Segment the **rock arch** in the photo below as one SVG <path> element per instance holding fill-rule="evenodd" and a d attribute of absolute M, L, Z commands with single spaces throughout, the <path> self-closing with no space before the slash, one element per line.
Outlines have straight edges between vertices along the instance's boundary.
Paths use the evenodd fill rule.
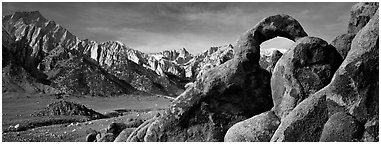
<path fill-rule="evenodd" d="M 259 60 L 260 56 L 260 44 L 270 39 L 277 37 L 277 36 L 286 38 L 291 40 L 295 42 L 297 40 L 303 37 L 308 36 L 299 22 L 295 19 L 288 15 L 282 14 L 270 16 L 262 20 L 253 28 L 249 30 L 241 36 L 234 48 L 235 52 L 235 57 L 240 58 L 247 60 L 253 61 L 257 64 Z"/>
<path fill-rule="evenodd" d="M 197 79 L 193 85 L 186 89 L 186 91 L 177 97 L 172 103 L 169 109 L 161 116 L 153 119 L 151 123 L 136 129 L 129 137 L 126 141 L 223 141 L 224 136 L 229 127 L 238 122 L 260 113 L 270 110 L 273 106 L 272 102 L 270 84 L 270 73 L 259 66 L 260 44 L 265 41 L 278 36 L 284 37 L 295 41 L 300 38 L 307 36 L 299 22 L 290 16 L 286 15 L 275 15 L 266 18 L 261 21 L 253 28 L 242 35 L 235 46 L 235 54 L 233 58 L 225 63 L 207 71 Z"/>

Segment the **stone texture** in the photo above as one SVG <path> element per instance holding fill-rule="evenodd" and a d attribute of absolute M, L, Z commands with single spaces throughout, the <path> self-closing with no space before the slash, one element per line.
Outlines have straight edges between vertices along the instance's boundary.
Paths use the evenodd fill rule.
<path fill-rule="evenodd" d="M 96 141 L 98 142 L 113 142 L 115 140 L 116 136 L 114 134 L 110 133 L 106 133 L 106 134 L 102 136 L 99 140 Z"/>
<path fill-rule="evenodd" d="M 155 117 L 146 121 L 138 127 L 128 136 L 127 141 L 128 142 L 142 142 L 144 141 L 144 137 L 149 125 L 157 119 L 157 117 Z"/>
<path fill-rule="evenodd" d="M 306 36 L 306 34 L 301 26 L 296 20 L 289 16 L 285 15 L 276 15 L 265 18 L 255 26 L 255 27 L 244 34 L 237 43 L 234 48 L 235 53 L 233 58 L 223 64 L 208 70 L 183 93 L 175 99 L 169 109 L 160 117 L 148 126 L 149 133 L 144 128 L 140 132 L 145 133 L 144 140 L 151 141 L 223 141 L 226 131 L 234 124 L 241 120 L 269 110 L 272 106 L 269 83 L 270 74 L 265 70 L 259 67 L 259 47 L 262 42 L 277 36 L 282 36 L 294 40 Z"/>
<path fill-rule="evenodd" d="M 228 130 L 224 138 L 224 142 L 269 142 L 276 129 L 277 129 L 280 123 L 280 119 L 271 111 L 270 111 L 255 116 L 251 118 L 235 124 Z"/>
<path fill-rule="evenodd" d="M 86 137 L 86 142 L 95 142 L 96 141 L 96 137 L 97 133 L 89 133 Z"/>
<path fill-rule="evenodd" d="M 351 116 L 347 114 L 342 112 L 338 112 L 331 116 L 328 120 L 324 125 L 324 129 L 323 130 L 319 141 L 324 142 L 346 142 L 355 141 L 362 137 L 362 129 L 359 123 Z"/>
<path fill-rule="evenodd" d="M 346 58 L 335 73 L 330 83 L 322 89 L 307 98 L 294 108 L 283 120 L 270 141 L 319 141 L 323 127 L 323 126 L 328 118 L 338 112 L 348 113 L 361 124 L 371 121 L 378 116 L 378 39 L 378 11 L 373 18 L 369 22 L 355 37 L 352 43 L 351 48 Z M 374 131 L 370 130 L 363 134 L 363 141 L 374 141 L 377 134 Z M 374 126 L 376 126 L 378 122 L 374 122 Z"/>
<path fill-rule="evenodd" d="M 129 135 L 136 129 L 134 128 L 128 128 L 124 129 L 115 139 L 114 142 L 126 142 L 128 137 L 129 137 Z"/>
<path fill-rule="evenodd" d="M 306 37 L 298 40 L 278 61 L 271 78 L 272 97 L 274 102 L 274 110 L 277 116 L 282 119 L 299 103 L 310 95 L 321 89 L 329 83 L 334 73 L 341 63 L 342 59 L 340 55 L 336 50 L 336 49 L 320 38 L 310 37 Z"/>
<path fill-rule="evenodd" d="M 106 128 L 106 132 L 109 133 L 111 133 L 117 136 L 126 128 L 127 128 L 127 125 L 124 123 L 117 123 L 113 122 Z"/>
<path fill-rule="evenodd" d="M 320 91 L 307 98 L 300 103 L 283 119 L 282 119 L 281 123 L 271 139 L 272 142 L 315 142 L 319 141 L 320 136 L 323 129 L 324 125 L 328 119 L 328 112 L 325 95 Z"/>
<path fill-rule="evenodd" d="M 266 69 L 268 71 L 271 73 L 273 73 L 273 71 L 275 67 L 275 66 L 278 61 L 283 55 L 283 53 L 282 53 L 278 50 L 274 50 L 271 55 L 270 58 L 269 63 Z"/>
<path fill-rule="evenodd" d="M 351 9 L 350 14 L 350 18 L 348 26 L 348 33 L 352 33 L 355 34 L 363 28 L 373 16 L 377 10 L 379 6 L 378 2 L 362 2 L 355 4 Z"/>
<path fill-rule="evenodd" d="M 369 120 L 365 123 L 364 128 L 365 129 L 362 139 L 362 141 L 369 142 L 378 142 L 379 140 L 379 117 L 375 116 L 376 117 L 372 117 L 374 118 Z"/>
<path fill-rule="evenodd" d="M 336 72 L 330 84 L 325 89 L 327 96 L 327 100 L 329 105 L 330 113 L 334 114 L 339 111 L 346 112 L 353 116 L 361 123 L 365 123 L 369 120 L 373 119 L 373 117 L 378 117 L 378 102 L 379 98 L 378 87 L 378 77 L 379 73 L 378 66 L 379 39 L 378 10 L 375 15 L 363 29 L 359 31 L 353 40 L 350 50 L 346 58 Z"/>
<path fill-rule="evenodd" d="M 343 34 L 341 35 L 340 35 L 334 38 L 334 39 L 331 43 L 331 45 L 335 47 L 338 52 L 339 52 L 343 59 L 345 59 L 345 58 L 351 47 L 351 45 L 352 41 L 355 36 L 355 34 Z"/>
<path fill-rule="evenodd" d="M 100 142 L 101 138 L 102 138 L 102 134 L 100 133 L 99 132 L 96 136 L 96 142 Z"/>
<path fill-rule="evenodd" d="M 364 27 L 373 16 L 376 12 L 378 8 L 378 2 L 361 2 L 356 4 L 351 8 L 350 15 L 350 20 L 348 24 L 348 31 L 346 34 L 342 34 L 334 38 L 334 40 L 330 43 L 334 46 L 344 59 L 345 59 L 346 56 L 351 47 L 351 43 L 356 34 Z"/>

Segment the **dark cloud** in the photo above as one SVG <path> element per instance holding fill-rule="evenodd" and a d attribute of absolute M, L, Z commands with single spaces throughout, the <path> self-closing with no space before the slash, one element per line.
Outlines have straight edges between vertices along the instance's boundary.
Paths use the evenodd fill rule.
<path fill-rule="evenodd" d="M 119 40 L 134 48 L 147 52 L 155 52 L 167 49 L 177 49 L 185 47 L 193 53 L 198 53 L 206 49 L 211 46 L 216 46 L 234 43 L 242 33 L 252 27 L 259 21 L 265 17 L 274 14 L 281 13 L 290 14 L 301 23 L 309 35 L 323 38 L 329 42 L 336 36 L 345 32 L 349 16 L 349 10 L 354 3 L 242 3 L 103 3 L 3 3 L 3 15 L 13 14 L 16 11 L 33 11 L 38 10 L 48 19 L 55 21 L 82 39 L 89 39 L 99 41 Z M 289 47 L 292 42 L 278 38 L 266 43 L 261 46 L 266 47 L 278 47 L 285 48 Z"/>

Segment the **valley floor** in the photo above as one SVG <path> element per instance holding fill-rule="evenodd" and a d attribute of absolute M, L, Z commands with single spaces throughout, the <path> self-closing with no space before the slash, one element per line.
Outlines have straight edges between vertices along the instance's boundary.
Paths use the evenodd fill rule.
<path fill-rule="evenodd" d="M 60 97 L 53 95 L 36 94 L 16 93 L 2 93 L 2 141 L 6 142 L 23 141 L 47 141 L 62 142 L 85 141 L 86 134 L 86 130 L 93 129 L 99 131 L 105 131 L 109 124 L 113 122 L 124 122 L 130 119 L 136 119 L 134 118 L 145 120 L 152 117 L 158 113 L 162 113 L 164 109 L 168 107 L 171 101 L 165 97 L 151 96 L 123 95 L 115 97 L 102 97 L 80 96 Z M 54 121 L 47 117 L 34 118 L 30 116 L 33 112 L 38 111 L 44 108 L 49 104 L 60 100 L 65 100 L 85 105 L 87 107 L 103 114 L 120 112 L 118 113 L 122 116 L 88 121 L 76 121 L 76 117 L 67 116 L 54 118 Z M 23 129 L 14 130 L 10 129 L 16 125 L 23 126 Z"/>

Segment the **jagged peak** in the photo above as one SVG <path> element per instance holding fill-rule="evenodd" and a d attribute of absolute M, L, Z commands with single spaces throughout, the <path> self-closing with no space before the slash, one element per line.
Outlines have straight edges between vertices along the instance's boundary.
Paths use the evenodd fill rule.
<path fill-rule="evenodd" d="M 184 48 L 184 47 L 180 49 L 180 52 L 185 52 L 189 53 L 186 48 Z"/>
<path fill-rule="evenodd" d="M 120 48 L 120 50 L 124 50 L 128 52 L 131 52 L 136 53 L 140 55 L 142 55 L 146 54 L 138 50 L 132 48 L 123 43 L 124 42 L 118 41 L 107 41 L 105 42 L 99 43 L 99 45 L 103 45 L 108 46 L 109 49 L 113 49 Z"/>
<path fill-rule="evenodd" d="M 210 48 L 204 51 L 200 54 L 198 55 L 210 55 L 218 51 L 220 51 L 228 49 L 232 49 L 234 47 L 230 44 L 221 46 L 216 46 L 208 47 Z"/>
<path fill-rule="evenodd" d="M 11 19 L 16 20 L 23 19 L 23 21 L 27 24 L 29 24 L 36 21 L 40 21 L 44 22 L 44 23 L 48 21 L 47 19 L 43 17 L 41 13 L 38 11 L 25 11 L 21 12 L 15 12 L 11 17 Z"/>
<path fill-rule="evenodd" d="M 188 50 L 187 49 L 183 47 L 183 48 L 180 49 L 179 54 L 182 55 L 193 55 L 191 54 L 190 54 Z"/>
<path fill-rule="evenodd" d="M 35 16 L 40 17 L 42 17 L 42 14 L 38 11 L 22 11 L 20 12 L 15 12 L 14 15 L 25 17 Z"/>
<path fill-rule="evenodd" d="M 161 54 L 169 52 L 171 53 L 182 54 L 190 54 L 190 53 L 187 49 L 183 47 L 184 48 L 178 49 L 166 50 L 156 53 L 150 53 L 153 54 L 160 54 L 161 52 Z"/>

